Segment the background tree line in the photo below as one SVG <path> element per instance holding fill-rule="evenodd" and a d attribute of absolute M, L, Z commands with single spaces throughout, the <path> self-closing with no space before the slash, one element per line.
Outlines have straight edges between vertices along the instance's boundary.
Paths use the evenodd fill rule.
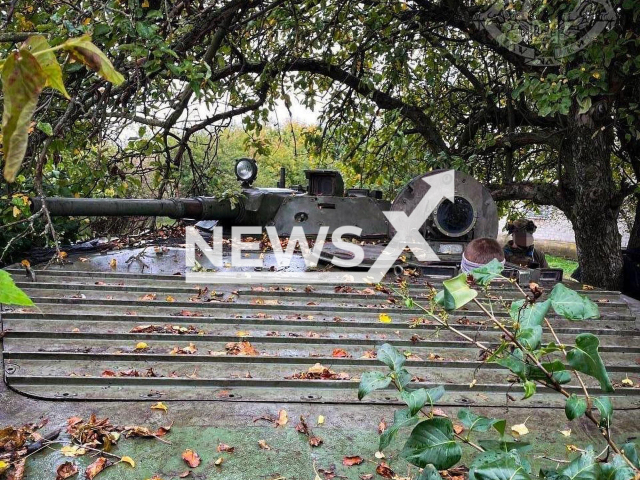
<path fill-rule="evenodd" d="M 582 7 L 585 1 L 536 1 L 502 4 L 503 11 L 517 10 L 527 25 L 548 27 L 510 32 L 506 41 L 525 45 L 535 54 L 532 61 L 490 34 L 477 18 L 490 6 L 473 0 L 353 1 L 234 0 L 228 1 L 128 0 L 30 1 L 11 0 L 0 6 L 4 28 L 0 45 L 5 54 L 30 32 L 39 31 L 54 45 L 69 37 L 89 32 L 126 79 L 117 87 L 88 76 L 79 64 L 67 64 L 64 74 L 71 102 L 55 91 L 46 91 L 41 98 L 25 164 L 17 184 L 1 186 L 8 198 L 31 192 L 33 180 L 40 175 L 50 194 L 74 194 L 68 175 L 89 186 L 81 194 L 133 195 L 137 188 L 156 198 L 205 189 L 220 190 L 219 176 L 208 167 L 217 161 L 221 131 L 238 117 L 249 138 L 247 146 L 260 155 L 262 129 L 278 101 L 290 107 L 293 96 L 306 107 L 320 111 L 319 128 L 302 131 L 299 139 L 320 164 L 343 164 L 352 181 L 383 184 L 389 192 L 413 174 L 432 168 L 451 167 L 469 172 L 491 187 L 496 200 L 521 200 L 559 207 L 573 224 L 585 282 L 612 288 L 619 286 L 622 262 L 617 221 L 623 203 L 637 201 L 640 169 L 640 103 L 638 18 L 640 3 L 636 0 L 613 1 L 614 21 L 589 44 L 551 64 L 539 65 L 534 62 L 567 45 L 567 36 L 557 19 Z M 140 128 L 138 139 L 123 144 L 121 131 Z M 631 247 L 640 245 L 640 220 L 636 212 Z M 44 171 L 34 173 L 35 161 L 47 146 Z M 584 18 L 594 18 L 598 11 L 586 11 Z"/>

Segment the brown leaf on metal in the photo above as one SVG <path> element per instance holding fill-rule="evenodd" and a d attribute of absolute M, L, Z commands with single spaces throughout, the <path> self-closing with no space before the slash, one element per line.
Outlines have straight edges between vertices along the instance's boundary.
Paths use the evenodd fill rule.
<path fill-rule="evenodd" d="M 275 423 L 276 423 L 276 427 L 286 425 L 288 422 L 288 417 L 287 412 L 283 409 L 278 412 L 278 418 Z"/>
<path fill-rule="evenodd" d="M 73 476 L 77 474 L 78 470 L 77 465 L 72 462 L 65 462 L 57 467 L 56 474 L 57 472 L 56 480 L 64 480 Z"/>
<path fill-rule="evenodd" d="M 348 466 L 361 465 L 364 461 L 363 457 L 358 456 L 345 456 L 342 461 L 343 465 Z"/>
<path fill-rule="evenodd" d="M 259 439 L 258 444 L 261 449 L 267 450 L 271 450 L 271 447 L 267 444 L 265 440 L 260 440 Z"/>
<path fill-rule="evenodd" d="M 260 354 L 250 342 L 246 341 L 239 342 L 230 342 L 225 345 L 225 350 L 227 355 L 252 356 L 259 356 Z"/>
<path fill-rule="evenodd" d="M 332 353 L 332 357 L 339 358 L 345 358 L 352 357 L 343 349 L 338 348 L 334 349 Z"/>
<path fill-rule="evenodd" d="M 232 453 L 235 451 L 235 447 L 230 446 L 226 444 L 220 443 L 217 447 L 217 452 L 223 452 Z"/>
<path fill-rule="evenodd" d="M 85 475 L 88 480 L 92 480 L 93 478 L 109 466 L 107 458 L 103 457 L 99 457 L 98 459 L 88 466 L 85 471 Z"/>
<path fill-rule="evenodd" d="M 381 419 L 378 425 L 378 433 L 381 434 L 387 429 L 387 425 L 384 419 Z"/>
<path fill-rule="evenodd" d="M 191 468 L 195 468 L 199 465 L 201 461 L 199 455 L 194 451 L 190 449 L 186 449 L 182 454 L 182 458 Z"/>
<path fill-rule="evenodd" d="M 376 468 L 376 473 L 381 476 L 385 478 L 391 479 L 395 477 L 395 473 L 385 462 L 381 462 Z"/>
<path fill-rule="evenodd" d="M 359 478 L 362 480 L 372 480 L 373 478 L 373 474 L 361 474 Z"/>

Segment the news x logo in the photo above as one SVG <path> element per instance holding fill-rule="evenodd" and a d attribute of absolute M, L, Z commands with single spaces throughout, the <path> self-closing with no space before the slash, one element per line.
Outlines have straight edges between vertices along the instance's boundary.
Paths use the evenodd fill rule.
<path fill-rule="evenodd" d="M 419 261 L 436 261 L 440 259 L 422 236 L 419 230 L 444 197 L 454 202 L 454 170 L 449 170 L 422 179 L 431 187 L 409 215 L 402 211 L 389 211 L 383 212 L 396 232 L 368 270 L 337 271 L 322 269 L 311 271 L 290 270 L 296 245 L 299 247 L 307 269 L 318 267 L 321 253 L 329 235 L 329 226 L 321 227 L 311 248 L 308 242 L 304 229 L 301 225 L 293 228 L 286 247 L 282 247 L 278 233 L 273 225 L 265 228 L 271 244 L 276 262 L 274 271 L 264 270 L 263 259 L 259 254 L 260 242 L 242 242 L 244 236 L 262 237 L 262 227 L 233 226 L 231 237 L 231 255 L 225 259 L 223 252 L 224 241 L 222 227 L 214 227 L 211 244 L 206 241 L 193 226 L 186 229 L 186 281 L 192 283 L 260 284 L 267 283 L 297 283 L 320 284 L 353 283 L 379 283 L 407 247 Z M 345 235 L 358 237 L 363 229 L 359 227 L 347 225 L 335 229 L 330 236 L 331 242 L 339 249 L 349 252 L 352 256 L 348 260 L 334 255 L 330 263 L 339 268 L 353 268 L 361 265 L 365 257 L 364 249 L 359 245 L 343 239 Z M 196 248 L 200 251 L 214 267 L 213 271 L 197 268 Z"/>

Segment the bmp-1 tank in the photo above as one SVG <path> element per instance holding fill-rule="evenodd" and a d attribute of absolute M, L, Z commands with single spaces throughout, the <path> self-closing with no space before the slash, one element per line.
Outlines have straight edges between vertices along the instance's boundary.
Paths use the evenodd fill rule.
<path fill-rule="evenodd" d="M 257 175 L 257 164 L 253 159 L 243 158 L 236 162 L 236 176 L 243 186 L 243 193 L 237 201 L 204 197 L 155 200 L 151 199 L 105 199 L 45 198 L 47 208 L 52 216 L 162 216 L 214 222 L 223 226 L 275 226 L 279 236 L 289 236 L 295 226 L 302 226 L 306 235 L 313 237 L 325 226 L 330 234 L 338 227 L 349 225 L 363 229 L 360 238 L 384 240 L 393 236 L 395 231 L 384 212 L 404 212 L 409 216 L 442 176 L 443 171 L 435 171 L 413 178 L 392 202 L 383 200 L 381 191 L 356 188 L 345 190 L 344 182 L 339 172 L 330 170 L 306 170 L 307 186 L 284 188 L 284 171 L 276 188 L 253 188 L 252 184 Z M 484 237 L 497 238 L 498 220 L 496 206 L 488 190 L 471 176 L 461 172 L 448 171 L 454 183 L 454 196 L 437 198 L 437 203 L 423 223 L 415 227 L 437 253 L 456 256 L 461 254 L 466 243 L 475 238 Z M 42 199 L 33 198 L 33 210 L 38 211 L 42 205 Z M 201 227 L 212 226 L 210 222 L 200 222 Z"/>

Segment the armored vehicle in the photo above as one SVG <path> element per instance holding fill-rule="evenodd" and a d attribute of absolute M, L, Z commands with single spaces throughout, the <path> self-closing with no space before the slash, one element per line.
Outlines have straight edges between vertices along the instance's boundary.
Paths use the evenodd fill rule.
<path fill-rule="evenodd" d="M 18 286 L 32 298 L 36 307 L 1 307 L 4 383 L 1 388 L 0 423 L 16 425 L 48 418 L 51 430 L 63 425 L 62 439 L 70 417 L 88 418 L 91 412 L 118 425 L 143 425 L 151 429 L 172 426 L 159 439 L 119 442 L 115 453 L 136 459 L 135 470 L 123 464 L 104 470 L 99 479 L 182 478 L 187 470 L 182 456 L 188 448 L 200 454 L 201 464 L 185 474 L 199 479 L 285 479 L 376 478 L 376 466 L 387 461 L 400 479 L 417 476 L 397 455 L 401 442 L 377 456 L 379 431 L 391 425 L 400 403 L 391 390 L 380 390 L 358 401 L 358 381 L 362 373 L 381 369 L 374 350 L 385 342 L 402 350 L 416 386 L 444 385 L 447 393 L 435 406 L 453 418 L 462 407 L 490 417 L 503 418 L 508 405 L 510 422 L 527 424 L 531 433 L 524 439 L 546 453 L 537 466 L 553 467 L 569 445 L 600 438 L 600 433 L 583 423 L 569 423 L 564 417 L 564 399 L 543 390 L 530 401 L 509 401 L 517 389 L 507 371 L 494 364 L 483 365 L 477 349 L 427 319 L 416 305 L 403 303 L 393 288 L 400 276 L 418 303 L 456 274 L 465 245 L 474 238 L 497 236 L 498 222 L 496 206 L 487 189 L 469 175 L 457 172 L 446 178 L 433 171 L 413 179 L 391 203 L 382 199 L 379 192 L 345 188 L 338 172 L 309 170 L 307 188 L 252 188 L 251 183 L 257 173 L 255 162 L 243 158 L 237 165 L 238 178 L 244 183 L 244 194 L 236 203 L 208 198 L 157 200 L 33 198 L 35 212 L 45 204 L 51 215 L 96 216 L 144 215 L 194 219 L 206 230 L 237 225 L 273 227 L 285 238 L 301 224 L 310 237 L 350 224 L 362 229 L 359 241 L 370 265 L 397 233 L 388 212 L 401 212 L 409 218 L 431 191 L 432 213 L 412 226 L 441 259 L 425 262 L 405 251 L 380 284 L 315 284 L 311 282 L 246 284 L 186 283 L 185 245 L 148 244 L 91 254 L 69 255 L 63 263 L 33 266 L 30 278 L 20 264 L 7 268 Z M 616 408 L 615 435 L 626 440 L 640 433 L 640 389 L 631 386 L 640 383 L 637 313 L 615 292 L 565 283 L 597 302 L 602 318 L 576 323 L 551 316 L 560 342 L 570 344 L 580 332 L 598 333 L 601 351 L 617 391 L 611 396 Z M 477 342 L 496 342 L 497 335 L 480 308 L 471 303 L 462 311 L 452 312 L 448 321 Z M 497 318 L 508 318 L 508 303 L 521 295 L 515 282 L 503 281 L 478 297 L 493 304 Z M 27 478 L 56 478 L 55 468 L 65 461 L 58 448 L 29 458 Z M 545 294 L 561 278 L 557 271 L 512 270 L 522 284 L 536 277 Z M 326 262 L 345 253 L 328 241 L 321 253 Z M 435 199 L 436 178 L 453 186 L 447 195 Z M 274 251 L 267 245 L 258 254 L 268 263 Z M 364 461 L 348 467 L 343 458 L 360 456 Z M 74 460 L 84 466 L 94 460 L 85 456 Z M 581 386 L 571 383 L 565 388 L 579 394 Z M 210 268 L 202 256 L 200 269 Z M 310 270 L 302 261 L 299 270 Z"/>

